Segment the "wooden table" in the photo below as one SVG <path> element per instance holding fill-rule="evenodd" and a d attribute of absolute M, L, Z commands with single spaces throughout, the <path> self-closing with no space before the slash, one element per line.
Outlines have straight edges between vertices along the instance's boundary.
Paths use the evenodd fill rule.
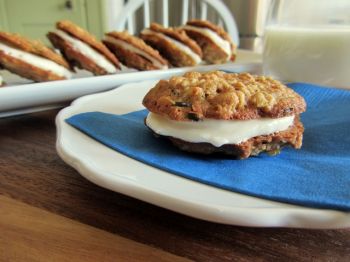
<path fill-rule="evenodd" d="M 317 230 L 266 228 L 248 228 L 211 223 L 184 216 L 99 187 L 87 181 L 58 157 L 55 150 L 55 126 L 54 121 L 57 111 L 53 110 L 29 115 L 0 119 L 0 261 L 163 261 L 284 261 L 350 261 L 350 230 Z"/>

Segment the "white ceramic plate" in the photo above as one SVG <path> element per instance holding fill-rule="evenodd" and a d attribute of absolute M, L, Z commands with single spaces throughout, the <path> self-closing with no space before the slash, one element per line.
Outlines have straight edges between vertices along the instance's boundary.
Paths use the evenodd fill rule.
<path fill-rule="evenodd" d="M 206 71 L 218 69 L 240 72 L 244 71 L 255 72 L 261 68 L 261 55 L 249 51 L 239 50 L 236 62 L 219 65 L 204 65 L 195 67 L 177 68 L 166 70 L 143 71 L 143 72 L 128 69 L 117 74 L 102 76 L 93 76 L 85 71 L 80 71 L 76 74 L 74 79 L 39 83 L 34 83 L 9 73 L 5 72 L 4 79 L 8 85 L 4 87 L 0 88 L 0 117 L 8 116 L 23 113 L 33 112 L 46 109 L 50 106 L 51 109 L 54 105 L 58 106 L 65 102 L 71 101 L 76 98 L 84 95 L 109 90 L 123 84 L 131 82 L 145 80 L 167 78 L 172 75 L 178 75 L 191 70 Z"/>
<path fill-rule="evenodd" d="M 260 199 L 216 188 L 186 179 L 144 164 L 119 153 L 97 142 L 64 122 L 66 119 L 73 115 L 84 112 L 93 111 L 122 114 L 142 109 L 141 101 L 146 92 L 157 82 L 155 80 L 124 85 L 112 91 L 82 97 L 73 102 L 71 106 L 62 110 L 57 117 L 56 121 L 58 133 L 57 142 L 57 150 L 60 156 L 65 162 L 73 167 L 87 179 L 100 186 L 186 215 L 214 222 L 245 226 L 272 227 L 330 228 L 350 227 L 350 213 L 329 210 L 308 208 Z"/>

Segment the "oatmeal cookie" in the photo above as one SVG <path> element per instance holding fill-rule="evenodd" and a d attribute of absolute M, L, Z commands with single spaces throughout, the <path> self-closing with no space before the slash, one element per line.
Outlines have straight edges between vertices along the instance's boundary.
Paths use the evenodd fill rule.
<path fill-rule="evenodd" d="M 119 68 L 120 70 L 120 65 L 118 60 L 101 41 L 99 41 L 92 35 L 88 32 L 71 22 L 65 20 L 57 22 L 56 27 L 57 31 L 50 32 L 46 35 L 55 48 L 59 49 L 63 55 L 71 65 L 72 67 L 76 67 L 87 70 L 96 75 L 115 74 Z"/>
<path fill-rule="evenodd" d="M 122 32 L 118 32 L 114 31 L 114 32 L 107 33 L 103 41 L 103 42 L 116 56 L 119 60 L 121 62 L 128 67 L 133 68 L 140 70 L 145 70 L 168 69 L 168 63 L 159 53 L 159 52 L 148 45 L 141 39 L 135 36 L 131 35 L 127 31 Z"/>
<path fill-rule="evenodd" d="M 201 49 L 196 42 L 189 38 L 183 30 L 172 28 L 165 28 L 158 24 L 152 22 L 150 28 L 145 29 L 141 32 L 140 37 L 148 44 L 159 51 L 161 55 L 165 58 L 175 67 L 190 66 L 194 66 L 200 63 L 202 58 L 202 53 Z"/>
<path fill-rule="evenodd" d="M 182 27 L 186 32 L 189 37 L 196 41 L 201 48 L 203 53 L 203 58 L 206 62 L 215 64 L 224 63 L 228 61 L 234 61 L 236 57 L 236 45 L 232 41 L 230 37 L 226 31 L 222 28 L 206 20 L 192 20 L 187 22 L 185 26 Z"/>
<path fill-rule="evenodd" d="M 256 136 L 238 144 L 227 144 L 217 147 L 209 143 L 202 142 L 198 143 L 193 143 L 185 141 L 175 137 L 167 137 L 175 146 L 184 151 L 195 153 L 208 155 L 211 154 L 222 154 L 230 156 L 237 159 L 244 159 L 252 156 L 256 156 L 264 152 L 273 155 L 279 154 L 283 147 L 289 145 L 296 149 L 300 149 L 302 145 L 302 141 L 304 128 L 298 117 L 294 121 L 293 125 L 286 130 L 265 135 Z M 158 136 L 160 135 L 156 134 L 154 135 Z"/>
<path fill-rule="evenodd" d="M 210 118 L 227 120 L 234 119 L 244 120 L 265 117 L 277 118 L 280 117 L 299 114 L 305 111 L 306 105 L 304 99 L 291 89 L 279 82 L 269 77 L 252 75 L 248 73 L 227 73 L 220 71 L 207 72 L 209 73 L 190 72 L 183 75 L 173 77 L 168 80 L 162 80 L 153 88 L 148 93 L 143 100 L 143 105 L 152 112 L 166 116 L 173 120 L 182 121 L 200 120 L 204 118 Z"/>
<path fill-rule="evenodd" d="M 63 57 L 41 43 L 42 42 L 30 40 L 19 35 L 6 32 L 0 32 L 0 67 L 4 68 L 14 73 L 37 82 L 57 80 L 66 79 L 71 77 L 70 67 Z"/>
<path fill-rule="evenodd" d="M 144 123 L 158 136 L 165 137 L 171 141 L 174 145 L 185 151 L 204 154 L 221 153 L 240 159 L 266 152 L 273 154 L 278 153 L 281 148 L 287 144 L 299 150 L 302 144 L 303 127 L 299 115 L 306 110 L 306 104 L 303 97 L 281 83 L 269 77 L 257 76 L 246 73 L 237 74 L 216 71 L 205 73 L 191 72 L 179 77 L 173 77 L 168 80 L 160 80 L 157 85 L 148 92 L 143 100 L 143 104 L 150 112 Z"/>

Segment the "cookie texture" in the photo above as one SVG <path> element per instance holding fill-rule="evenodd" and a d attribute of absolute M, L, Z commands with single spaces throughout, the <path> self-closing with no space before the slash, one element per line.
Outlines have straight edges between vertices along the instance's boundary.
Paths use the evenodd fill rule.
<path fill-rule="evenodd" d="M 68 63 L 67 62 L 63 57 L 55 52 L 51 49 L 46 46 L 39 41 L 36 41 L 30 40 L 20 35 L 6 32 L 0 32 L 0 42 L 11 47 L 30 53 L 50 60 L 68 69 L 70 68 Z"/>
<path fill-rule="evenodd" d="M 128 67 L 135 68 L 139 70 L 152 70 L 159 69 L 161 68 L 156 66 L 145 57 L 141 55 L 126 49 L 111 42 L 107 40 L 103 40 L 103 43 L 115 54 L 119 61 Z M 159 53 L 159 52 L 148 45 L 141 39 L 135 36 L 131 35 L 127 31 L 121 32 L 114 32 L 106 33 L 106 36 L 119 40 L 131 45 L 136 48 L 146 53 L 150 56 L 156 60 L 161 64 L 168 67 L 168 61 L 163 58 Z"/>
<path fill-rule="evenodd" d="M 269 77 L 252 75 L 248 73 L 227 73 L 220 71 L 214 71 L 205 73 L 193 72 L 189 72 L 181 76 L 172 77 L 168 80 L 160 80 L 155 87 L 150 90 L 143 99 L 143 105 L 151 112 L 165 116 L 173 120 L 182 121 L 198 121 L 205 118 L 220 119 L 226 120 L 235 119 L 243 120 L 260 118 L 265 117 L 276 118 L 293 115 L 298 115 L 306 110 L 306 104 L 303 98 L 294 91 L 281 83 Z"/>
<path fill-rule="evenodd" d="M 151 30 L 156 32 L 161 33 L 182 43 L 187 46 L 194 52 L 200 56 L 202 55 L 201 49 L 196 43 L 196 42 L 189 38 L 183 30 L 176 28 L 170 27 L 166 28 L 161 25 L 156 23 L 151 23 L 150 28 Z"/>
<path fill-rule="evenodd" d="M 185 52 L 178 48 L 175 44 L 170 41 L 159 36 L 158 33 L 162 34 L 183 44 L 192 50 L 196 54 L 202 59 L 202 53 L 201 49 L 195 41 L 189 38 L 186 34 L 184 30 L 177 29 L 173 28 L 165 28 L 158 24 L 152 23 L 149 29 L 155 33 L 146 34 L 141 31 L 140 37 L 148 44 L 159 51 L 161 55 L 169 61 L 172 65 L 176 67 L 189 66 L 194 66 L 198 63 L 185 53 Z"/>
<path fill-rule="evenodd" d="M 207 28 L 217 33 L 223 39 L 232 43 L 232 41 L 229 35 L 223 28 L 212 23 L 207 20 L 202 20 L 195 19 L 191 20 L 186 23 L 187 25 L 191 25 L 197 27 Z"/>
<path fill-rule="evenodd" d="M 69 63 L 73 71 L 75 66 L 76 67 L 81 69 L 85 69 L 91 72 L 95 75 L 105 75 L 109 73 L 103 68 L 98 65 L 94 61 L 83 54 L 82 53 L 75 50 L 71 43 L 65 40 L 58 35 L 50 31 L 47 35 L 48 39 L 50 40 L 54 47 L 60 50 L 65 58 Z"/>
<path fill-rule="evenodd" d="M 209 63 L 217 64 L 227 62 L 227 60 L 234 61 L 236 57 L 236 45 L 232 41 L 230 37 L 226 31 L 222 28 L 206 20 L 189 20 L 186 25 L 202 28 L 210 29 L 212 31 L 216 33 L 223 39 L 229 42 L 231 47 L 231 55 L 228 59 L 227 53 L 218 46 L 208 37 L 200 33 L 184 27 L 184 29 L 189 37 L 196 41 L 197 44 L 201 47 L 203 54 L 203 59 Z"/>
<path fill-rule="evenodd" d="M 120 68 L 120 66 L 118 60 L 108 49 L 101 41 L 99 41 L 91 34 L 77 25 L 67 20 L 63 20 L 56 23 L 56 28 L 61 30 L 65 32 L 78 39 L 87 44 L 103 55 L 118 68 Z"/>
<path fill-rule="evenodd" d="M 41 43 L 42 42 L 30 40 L 17 34 L 15 34 L 4 32 L 0 32 L 0 43 L 4 44 L 8 46 L 46 59 L 56 63 L 57 64 L 68 69 L 70 69 L 69 65 L 63 57 Z M 66 79 L 66 77 L 58 75 L 48 69 L 48 70 L 41 69 L 34 64 L 28 63 L 20 59 L 14 57 L 10 55 L 5 52 L 0 50 L 0 67 L 8 70 L 13 73 L 25 78 L 30 79 L 37 82 L 40 82 Z"/>
<path fill-rule="evenodd" d="M 236 159 L 244 159 L 252 156 L 256 156 L 261 153 L 265 152 L 271 155 L 275 155 L 279 153 L 282 148 L 286 146 L 291 146 L 296 149 L 301 148 L 304 128 L 298 117 L 294 119 L 294 124 L 286 130 L 267 135 L 256 136 L 238 144 L 227 144 L 217 147 L 209 143 L 195 143 L 189 142 L 173 137 L 163 137 L 166 139 L 170 140 L 173 145 L 186 152 L 202 154 L 208 155 L 213 154 L 223 154 Z M 155 136 L 160 137 L 159 135 L 154 133 Z"/>
<path fill-rule="evenodd" d="M 13 73 L 25 78 L 30 79 L 36 82 L 52 81 L 57 80 L 62 80 L 67 78 L 55 74 L 50 71 L 44 70 L 37 67 L 33 65 L 8 55 L 0 51 L 0 62 L 1 66 Z"/>

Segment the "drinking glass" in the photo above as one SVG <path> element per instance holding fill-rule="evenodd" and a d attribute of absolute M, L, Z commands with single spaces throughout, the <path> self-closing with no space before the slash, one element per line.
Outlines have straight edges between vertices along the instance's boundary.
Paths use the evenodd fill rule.
<path fill-rule="evenodd" d="M 270 75 L 280 80 L 288 82 L 306 82 L 338 87 L 350 88 L 350 0 L 272 0 L 265 27 L 263 57 L 263 66 L 264 74 Z"/>

